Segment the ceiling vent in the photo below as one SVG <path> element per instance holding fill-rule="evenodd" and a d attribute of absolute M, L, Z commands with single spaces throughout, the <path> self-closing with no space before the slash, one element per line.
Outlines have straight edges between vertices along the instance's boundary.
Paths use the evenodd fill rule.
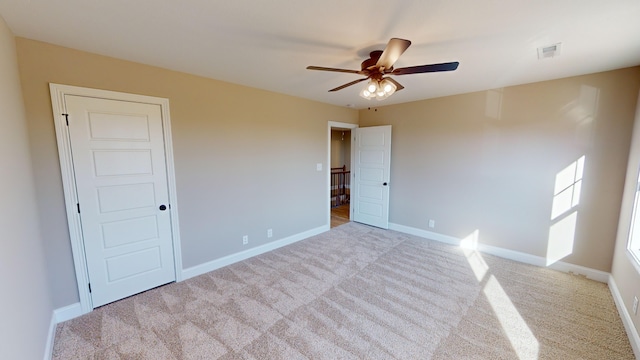
<path fill-rule="evenodd" d="M 538 59 L 541 60 L 547 58 L 551 58 L 559 56 L 561 51 L 561 43 L 557 43 L 551 45 L 540 47 L 537 49 L 538 55 Z"/>

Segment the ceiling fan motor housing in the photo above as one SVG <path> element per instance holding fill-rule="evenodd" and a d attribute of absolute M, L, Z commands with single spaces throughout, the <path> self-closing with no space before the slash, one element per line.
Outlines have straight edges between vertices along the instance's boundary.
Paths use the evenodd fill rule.
<path fill-rule="evenodd" d="M 361 69 L 362 71 L 373 70 L 376 66 L 379 59 L 383 52 L 383 51 L 379 50 L 375 50 L 375 51 L 370 52 L 370 58 L 365 60 L 361 63 Z"/>

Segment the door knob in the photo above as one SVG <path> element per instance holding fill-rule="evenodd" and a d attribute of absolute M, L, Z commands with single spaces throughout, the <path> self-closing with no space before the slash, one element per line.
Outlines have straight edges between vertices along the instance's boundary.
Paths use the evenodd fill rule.
<path fill-rule="evenodd" d="M 383 186 L 387 186 L 387 182 L 385 182 L 384 181 Z"/>
<path fill-rule="evenodd" d="M 166 204 L 165 206 L 164 204 L 159 206 L 159 210 L 163 211 L 166 210 L 167 206 L 166 208 Z"/>

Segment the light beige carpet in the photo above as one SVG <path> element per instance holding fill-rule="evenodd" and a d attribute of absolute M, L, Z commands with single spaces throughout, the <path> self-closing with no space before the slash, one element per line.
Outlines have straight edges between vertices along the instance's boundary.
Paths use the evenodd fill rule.
<path fill-rule="evenodd" d="M 634 359 L 633 353 L 607 286 L 581 277 L 518 263 L 395 232 L 350 223 L 309 239 L 185 281 L 164 286 L 100 308 L 86 315 L 58 325 L 54 347 L 54 359 L 599 359 Z"/>

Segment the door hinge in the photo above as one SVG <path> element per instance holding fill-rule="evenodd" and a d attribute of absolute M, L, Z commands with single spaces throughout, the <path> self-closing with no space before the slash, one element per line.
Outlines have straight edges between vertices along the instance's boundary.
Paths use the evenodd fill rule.
<path fill-rule="evenodd" d="M 89 282 L 88 286 L 90 294 L 92 292 L 91 288 L 91 284 Z"/>
<path fill-rule="evenodd" d="M 77 205 L 77 211 L 80 215 L 80 207 L 78 202 Z"/>
<path fill-rule="evenodd" d="M 63 114 L 61 115 L 65 116 L 66 122 L 67 127 L 69 124 L 69 115 L 67 114 Z"/>

